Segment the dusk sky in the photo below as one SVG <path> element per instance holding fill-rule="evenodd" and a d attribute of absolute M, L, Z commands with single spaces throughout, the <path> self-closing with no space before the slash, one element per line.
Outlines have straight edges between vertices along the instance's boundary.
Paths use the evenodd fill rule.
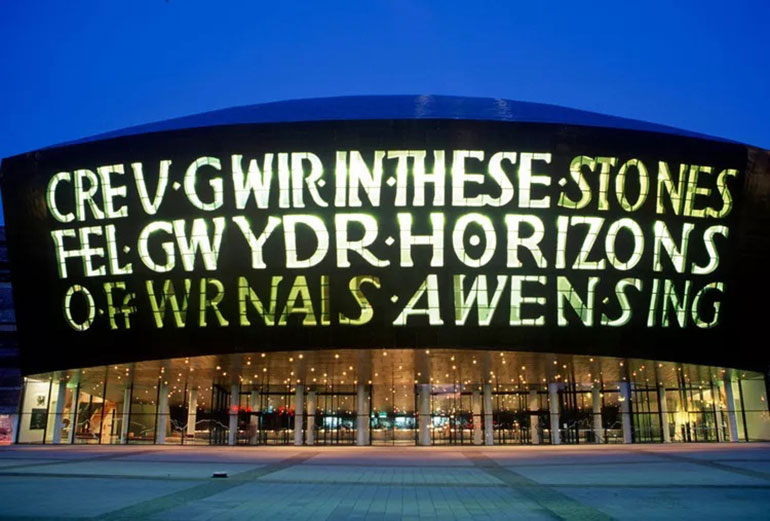
<path fill-rule="evenodd" d="M 0 67 L 0 158 L 114 129 L 227 107 L 296 98 L 359 94 L 445 94 L 494 97 L 550 103 L 661 123 L 770 148 L 770 30 L 770 1 L 620 2 L 454 2 L 450 1 L 330 2 L 215 2 L 171 0 L 53 2 L 0 0 Z"/>

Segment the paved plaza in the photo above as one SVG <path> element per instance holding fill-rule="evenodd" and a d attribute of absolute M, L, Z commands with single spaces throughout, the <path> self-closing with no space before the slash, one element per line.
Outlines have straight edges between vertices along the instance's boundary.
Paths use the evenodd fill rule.
<path fill-rule="evenodd" d="M 197 520 L 270 519 L 291 520 L 496 520 L 609 520 L 690 519 L 705 520 L 768 519 L 770 515 L 770 444 L 515 447 L 302 447 L 16 446 L 0 448 L 0 519 Z M 214 471 L 227 471 L 229 478 L 211 478 Z"/>

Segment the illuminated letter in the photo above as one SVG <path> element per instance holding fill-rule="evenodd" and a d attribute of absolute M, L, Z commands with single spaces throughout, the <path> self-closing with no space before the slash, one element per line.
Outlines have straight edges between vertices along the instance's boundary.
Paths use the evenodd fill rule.
<path fill-rule="evenodd" d="M 242 166 L 242 155 L 236 154 L 232 155 L 232 173 L 236 207 L 239 211 L 245 209 L 249 199 L 249 196 L 253 194 L 258 209 L 267 209 L 269 204 L 270 190 L 272 178 L 273 153 L 265 153 L 263 161 L 263 167 L 261 172 L 256 158 L 249 161 L 248 172 L 245 176 Z"/>
<path fill-rule="evenodd" d="M 196 255 L 200 251 L 205 270 L 216 271 L 218 258 L 225 226 L 225 217 L 216 217 L 211 220 L 214 226 L 213 241 L 209 234 L 207 220 L 203 218 L 198 218 L 193 220 L 189 239 L 186 235 L 185 227 L 186 219 L 180 219 L 172 222 L 184 269 L 188 271 L 194 271 Z"/>
<path fill-rule="evenodd" d="M 620 168 L 615 179 L 616 197 L 622 208 L 628 212 L 633 212 L 639 209 L 646 200 L 649 192 L 649 179 L 648 172 L 644 164 L 639 159 L 630 159 L 623 164 Z M 631 204 L 626 197 L 625 192 L 625 180 L 626 172 L 631 167 L 636 167 L 639 175 L 639 183 L 640 187 L 639 196 L 635 203 Z"/>
<path fill-rule="evenodd" d="M 95 314 L 96 310 L 94 300 L 89 290 L 82 286 L 75 284 L 66 290 L 64 301 L 64 313 L 66 321 L 71 328 L 77 331 L 84 331 L 90 328 L 95 318 Z M 75 293 L 79 293 L 86 299 L 87 317 L 83 322 L 76 322 L 73 317 L 71 311 L 71 300 Z"/>
<path fill-rule="evenodd" d="M 120 218 L 128 216 L 128 207 L 125 205 L 119 208 L 115 209 L 114 204 L 114 198 L 120 197 L 125 198 L 127 191 L 127 186 L 112 187 L 111 173 L 124 175 L 124 167 L 121 163 L 116 165 L 98 167 L 97 172 L 101 179 L 103 203 L 105 208 L 104 212 L 107 219 Z"/>
<path fill-rule="evenodd" d="M 484 175 L 480 173 L 467 173 L 465 166 L 465 159 L 472 158 L 482 162 L 484 158 L 484 151 L 455 150 L 453 154 L 452 172 L 452 205 L 456 207 L 478 207 L 483 205 L 483 200 L 482 196 L 477 196 L 469 198 L 465 196 L 465 183 L 472 183 L 482 185 L 484 182 Z"/>
<path fill-rule="evenodd" d="M 85 204 L 87 203 L 95 219 L 104 219 L 104 214 L 93 199 L 99 188 L 99 182 L 98 178 L 94 172 L 84 169 L 74 171 L 74 187 L 76 199 L 76 214 L 79 221 L 86 220 Z M 88 180 L 88 188 L 86 189 L 84 185 L 84 180 Z"/>
<path fill-rule="evenodd" d="M 507 229 L 507 261 L 506 266 L 510 268 L 518 268 L 522 266 L 518 253 L 519 247 L 524 247 L 530 252 L 536 264 L 540 268 L 547 268 L 547 262 L 543 255 L 539 245 L 544 236 L 544 226 L 541 219 L 534 215 L 523 215 L 509 214 L 505 216 L 505 221 Z M 526 223 L 532 230 L 532 234 L 528 237 L 522 239 L 520 236 L 521 223 Z"/>
<path fill-rule="evenodd" d="M 696 195 L 708 197 L 712 191 L 708 188 L 698 187 L 699 174 L 702 172 L 707 174 L 711 174 L 713 170 L 711 166 L 705 166 L 691 165 L 690 168 L 688 181 L 684 205 L 684 215 L 687 216 L 700 218 L 704 217 L 706 213 L 705 209 L 695 209 L 695 199 Z"/>
<path fill-rule="evenodd" d="M 143 264 L 153 271 L 160 273 L 168 272 L 175 267 L 175 252 L 173 242 L 167 241 L 162 243 L 161 246 L 166 255 L 166 260 L 165 264 L 158 264 L 150 256 L 148 244 L 149 238 L 156 232 L 163 232 L 169 234 L 173 234 L 173 227 L 172 223 L 164 221 L 156 221 L 148 224 L 140 233 L 138 239 L 138 251 Z"/>
<path fill-rule="evenodd" d="M 279 326 L 286 326 L 289 314 L 304 314 L 305 316 L 302 322 L 302 326 L 315 326 L 317 325 L 310 293 L 305 276 L 300 275 L 296 277 L 279 320 Z"/>
<path fill-rule="evenodd" d="M 605 250 L 607 258 L 612 266 L 617 269 L 623 271 L 631 269 L 636 266 L 641 259 L 644 251 L 644 237 L 640 226 L 633 220 L 629 218 L 623 218 L 614 222 L 609 226 L 605 242 Z M 621 229 L 626 229 L 632 234 L 633 240 L 633 250 L 629 259 L 624 262 L 617 258 L 615 249 L 616 237 Z"/>
<path fill-rule="evenodd" d="M 175 286 L 171 280 L 168 279 L 164 281 L 160 302 L 156 299 L 155 292 L 154 281 L 150 280 L 146 280 L 146 287 L 157 329 L 160 329 L 164 327 L 165 312 L 167 304 L 170 304 L 174 321 L 177 328 L 181 328 L 185 327 L 185 323 L 191 286 L 191 279 L 184 279 L 184 292 L 182 299 L 181 308 L 177 299 Z"/>
<path fill-rule="evenodd" d="M 119 253 L 117 245 L 116 232 L 115 225 L 110 225 L 105 226 L 107 245 L 107 250 L 110 267 L 110 275 L 127 275 L 133 272 L 132 262 L 127 263 L 125 266 L 121 267 L 119 261 Z"/>
<path fill-rule="evenodd" d="M 58 221 L 64 223 L 70 222 L 75 219 L 75 215 L 71 212 L 64 214 L 60 212 L 56 204 L 56 189 L 59 183 L 63 181 L 70 182 L 71 184 L 72 177 L 69 172 L 59 172 L 52 177 L 47 188 L 46 195 L 47 206 L 52 216 Z"/>
<path fill-rule="evenodd" d="M 357 253 L 370 264 L 377 267 L 386 267 L 391 263 L 387 260 L 380 260 L 366 248 L 376 241 L 378 233 L 377 221 L 373 216 L 365 214 L 336 214 L 335 219 L 337 262 L 337 267 L 344 268 L 350 267 L 350 262 L 348 256 L 348 251 L 353 251 Z M 348 227 L 351 222 L 359 223 L 363 227 L 364 235 L 360 240 L 348 240 Z"/>
<path fill-rule="evenodd" d="M 685 328 L 687 320 L 687 305 L 689 298 L 691 282 L 689 280 L 685 281 L 685 286 L 681 298 L 676 292 L 673 281 L 666 279 L 664 282 L 662 316 L 662 327 L 669 327 L 669 315 L 668 311 L 670 303 L 676 313 L 677 321 L 680 327 Z"/>
<path fill-rule="evenodd" d="M 433 274 L 429 274 L 417 290 L 412 296 L 404 309 L 399 314 L 392 324 L 396 326 L 405 326 L 409 316 L 416 315 L 424 315 L 428 316 L 430 325 L 444 325 L 440 315 L 440 308 L 439 289 L 437 275 Z M 427 308 L 414 308 L 424 294 L 427 294 Z"/>
<path fill-rule="evenodd" d="M 399 223 L 400 233 L 400 263 L 401 267 L 412 267 L 414 264 L 412 259 L 411 250 L 412 245 L 427 245 L 433 247 L 433 253 L 430 265 L 432 267 L 443 267 L 444 237 L 444 230 L 445 218 L 443 213 L 431 213 L 430 218 L 433 230 L 432 235 L 412 235 L 412 226 L 413 218 L 410 213 L 398 213 L 397 218 Z"/>
<path fill-rule="evenodd" d="M 206 314 L 206 310 L 209 306 L 213 310 L 219 326 L 226 327 L 229 325 L 229 321 L 224 318 L 218 306 L 224 297 L 224 286 L 220 281 L 214 278 L 203 278 L 200 280 L 199 303 L 199 327 L 207 327 Z M 214 298 L 209 298 L 207 292 L 207 285 L 213 286 L 216 291 Z"/>
<path fill-rule="evenodd" d="M 281 276 L 272 276 L 271 283 L 270 301 L 268 310 L 265 312 L 263 305 L 256 293 L 248 284 L 247 278 L 243 277 L 238 278 L 240 326 L 251 326 L 247 314 L 247 303 L 251 303 L 258 314 L 267 326 L 271 326 L 275 325 L 276 310 L 278 286 L 283 277 Z"/>
<path fill-rule="evenodd" d="M 597 239 L 604 222 L 604 218 L 600 217 L 574 216 L 570 220 L 570 225 L 573 226 L 581 224 L 586 224 L 589 228 L 587 232 L 581 248 L 572 267 L 577 270 L 603 270 L 606 264 L 604 259 L 597 261 L 589 261 L 588 258 Z"/>
<path fill-rule="evenodd" d="M 713 272 L 719 266 L 719 254 L 714 243 L 714 235 L 719 234 L 726 238 L 728 237 L 729 231 L 726 226 L 716 225 L 706 229 L 703 236 L 704 238 L 704 243 L 709 256 L 709 263 L 704 267 L 697 266 L 694 262 L 691 266 L 691 273 L 697 275 L 705 275 Z"/>
<path fill-rule="evenodd" d="M 380 204 L 380 194 L 383 171 L 383 160 L 385 156 L 385 151 L 378 150 L 374 151 L 374 162 L 371 172 L 358 151 L 352 150 L 350 154 L 350 163 L 348 164 L 348 152 L 342 151 L 336 151 L 335 182 L 336 186 L 335 207 L 361 207 L 362 203 L 359 196 L 359 189 L 363 189 L 372 206 L 377 208 Z"/>
<path fill-rule="evenodd" d="M 199 197 L 196 191 L 197 175 L 198 170 L 205 166 L 209 166 L 219 171 L 221 170 L 221 163 L 219 159 L 214 157 L 201 157 L 192 163 L 187 169 L 184 180 L 184 189 L 190 203 L 197 208 L 206 211 L 213 211 L 222 207 L 223 203 L 223 181 L 221 177 L 215 177 L 208 182 L 213 191 L 213 200 L 208 203 L 204 203 Z"/>
<path fill-rule="evenodd" d="M 514 188 L 512 183 L 502 167 L 502 162 L 507 159 L 511 164 L 515 164 L 517 159 L 517 154 L 514 152 L 497 152 L 489 159 L 488 172 L 491 178 L 497 183 L 501 190 L 500 196 L 497 199 L 489 195 L 482 195 L 482 205 L 487 205 L 495 207 L 500 207 L 506 205 L 513 199 L 514 193 Z"/>
<path fill-rule="evenodd" d="M 597 163 L 594 158 L 587 156 L 577 156 L 572 161 L 570 165 L 570 177 L 577 183 L 581 193 L 580 199 L 576 201 L 572 200 L 565 192 L 560 193 L 558 202 L 558 206 L 565 208 L 578 210 L 584 208 L 590 203 L 592 196 L 590 186 L 582 172 L 582 166 L 588 166 L 592 173 L 596 167 Z"/>
<path fill-rule="evenodd" d="M 665 210 L 663 203 L 663 197 L 664 191 L 668 193 L 671 206 L 675 215 L 680 215 L 682 206 L 683 198 L 685 175 L 687 168 L 687 164 L 681 164 L 678 182 L 678 186 L 674 186 L 669 167 L 667 162 L 659 161 L 658 168 L 657 189 L 656 210 L 658 214 L 663 214 Z"/>
<path fill-rule="evenodd" d="M 151 201 L 147 187 L 143 175 L 143 167 L 142 162 L 132 163 L 132 167 L 141 204 L 145 212 L 149 215 L 154 215 L 159 208 L 168 185 L 169 171 L 171 160 L 163 160 L 160 162 L 158 182 L 154 199 Z"/>
<path fill-rule="evenodd" d="M 396 174 L 396 189 L 395 206 L 406 206 L 406 200 L 408 180 L 408 159 L 413 157 L 414 163 L 413 171 L 414 183 L 414 194 L 412 206 L 425 206 L 425 184 L 429 182 L 434 183 L 434 196 L 432 206 L 443 206 L 445 197 L 445 154 L 443 150 L 434 150 L 434 172 L 430 174 L 426 173 L 425 168 L 426 150 L 404 151 L 388 151 L 388 159 L 397 159 Z M 391 184 L 390 180 L 386 181 Z"/>
<path fill-rule="evenodd" d="M 673 265 L 677 272 L 683 273 L 685 269 L 688 245 L 689 235 L 695 226 L 690 223 L 683 223 L 681 246 L 678 249 L 665 223 L 661 221 L 655 221 L 654 226 L 654 236 L 653 269 L 658 272 L 662 271 L 661 256 L 661 246 L 667 253 Z"/>
<path fill-rule="evenodd" d="M 329 235 L 322 219 L 312 215 L 291 215 L 283 217 L 283 221 L 285 241 L 286 267 L 290 269 L 299 268 L 309 268 L 321 262 L 324 258 L 328 251 L 329 245 Z M 303 260 L 298 260 L 298 252 L 296 230 L 297 224 L 303 224 L 311 229 L 314 233 L 317 245 L 315 250 L 311 256 Z"/>
<path fill-rule="evenodd" d="M 304 208 L 303 193 L 303 186 L 306 185 L 313 201 L 317 207 L 327 207 L 328 205 L 322 198 L 318 190 L 318 186 L 323 186 L 326 182 L 322 179 L 323 171 L 323 166 L 320 160 L 315 154 L 306 152 L 291 154 L 291 171 L 293 208 Z M 306 160 L 309 161 L 311 166 L 310 172 L 306 177 L 304 174 L 304 168 L 302 163 Z"/>
<path fill-rule="evenodd" d="M 525 304 L 534 304 L 542 306 L 546 305 L 546 299 L 544 296 L 536 297 L 526 297 L 522 296 L 522 286 L 524 282 L 536 283 L 544 287 L 547 282 L 547 276 L 536 276 L 532 275 L 526 276 L 517 276 L 515 275 L 511 277 L 511 302 L 509 322 L 510 326 L 541 326 L 545 325 L 545 318 L 543 315 L 533 318 L 522 318 L 521 313 L 521 306 Z"/>
<path fill-rule="evenodd" d="M 587 287 L 587 297 L 585 302 L 577 293 L 567 278 L 562 276 L 557 276 L 558 326 L 566 326 L 570 323 L 564 315 L 565 303 L 569 303 L 570 307 L 577 313 L 584 326 L 593 326 L 593 309 L 595 292 L 595 288 L 599 281 L 599 277 L 589 277 Z"/>
<path fill-rule="evenodd" d="M 281 222 L 280 218 L 273 216 L 269 216 L 265 228 L 258 237 L 254 235 L 247 217 L 243 216 L 234 216 L 232 219 L 241 231 L 248 244 L 251 251 L 252 265 L 252 269 L 265 269 L 266 265 L 263 259 L 263 248 L 266 241 L 275 229 Z"/>
<path fill-rule="evenodd" d="M 453 245 L 455 253 L 459 260 L 464 264 L 471 267 L 481 267 L 487 264 L 492 258 L 495 252 L 496 244 L 496 234 L 491 219 L 479 213 L 470 213 L 462 216 L 456 221 L 452 236 Z M 464 238 L 467 226 L 472 223 L 478 225 L 482 230 L 484 234 L 484 251 L 480 257 L 474 259 L 469 256 L 465 250 Z M 471 246 L 477 246 L 480 241 L 479 235 L 473 234 L 469 240 Z"/>
<path fill-rule="evenodd" d="M 550 196 L 546 196 L 541 199 L 531 199 L 531 184 L 537 184 L 550 187 L 551 181 L 550 175 L 536 175 L 532 173 L 532 160 L 543 161 L 550 165 L 551 160 L 551 153 L 533 153 L 521 152 L 518 172 L 519 184 L 519 208 L 550 208 Z"/>
<path fill-rule="evenodd" d="M 75 229 L 65 229 L 63 230 L 55 230 L 51 232 L 51 234 L 54 244 L 57 260 L 58 272 L 61 279 L 67 278 L 68 274 L 66 264 L 66 258 L 77 257 L 80 255 L 79 250 L 69 251 L 65 251 L 64 244 L 64 238 L 73 238 L 77 237 Z"/>
<path fill-rule="evenodd" d="M 613 327 L 619 327 L 625 325 L 630 321 L 632 314 L 632 310 L 628 298 L 625 293 L 626 287 L 633 286 L 640 292 L 642 288 L 642 280 L 635 278 L 625 278 L 618 281 L 616 285 L 615 290 L 619 305 L 621 309 L 621 313 L 616 319 L 612 320 L 604 313 L 602 313 L 601 321 L 601 325 Z"/>
<path fill-rule="evenodd" d="M 597 163 L 601 165 L 601 168 L 599 178 L 598 209 L 603 211 L 609 209 L 608 195 L 609 187 L 609 179 L 611 167 L 615 166 L 617 162 L 617 158 L 613 157 L 597 157 L 596 159 Z"/>
<path fill-rule="evenodd" d="M 135 293 L 129 292 L 125 295 L 120 306 L 115 307 L 114 302 L 113 289 L 119 289 L 125 291 L 126 287 L 125 282 L 120 281 L 118 282 L 108 282 L 104 283 L 104 289 L 107 305 L 107 313 L 111 330 L 119 329 L 115 319 L 116 315 L 122 315 L 124 319 L 124 329 L 130 329 L 130 316 L 138 310 L 133 303 L 135 297 Z"/>
<path fill-rule="evenodd" d="M 487 275 L 480 275 L 476 276 L 472 284 L 467 297 L 464 294 L 464 285 L 465 275 L 454 275 L 455 325 L 465 325 L 467 319 L 475 303 L 478 302 L 477 312 L 479 326 L 489 326 L 493 318 L 494 313 L 502 295 L 507 282 L 507 276 L 503 275 L 497 275 L 497 285 L 490 305 L 489 301 L 487 287 Z"/>
<path fill-rule="evenodd" d="M 731 211 L 733 204 L 732 196 L 730 191 L 727 186 L 727 176 L 737 176 L 738 171 L 734 169 L 725 169 L 720 172 L 717 178 L 717 189 L 723 201 L 723 206 L 718 212 L 711 208 L 706 208 L 706 215 L 710 217 L 721 218 L 727 216 Z"/>
<path fill-rule="evenodd" d="M 698 309 L 701 297 L 706 293 L 713 290 L 723 294 L 724 288 L 723 282 L 713 282 L 703 287 L 700 291 L 697 292 L 692 303 L 691 316 L 696 326 L 700 328 L 711 328 L 718 324 L 719 320 L 720 304 L 721 304 L 720 300 L 716 300 L 713 304 L 713 317 L 710 322 L 706 322 L 701 319 Z"/>
<path fill-rule="evenodd" d="M 359 317 L 355 319 L 347 317 L 340 312 L 338 318 L 340 324 L 345 325 L 357 326 L 365 324 L 369 322 L 373 316 L 374 311 L 369 301 L 361 289 L 361 286 L 365 283 L 369 283 L 378 289 L 381 287 L 379 277 L 366 275 L 361 276 L 356 276 L 351 279 L 349 283 L 349 289 L 361 310 Z"/>

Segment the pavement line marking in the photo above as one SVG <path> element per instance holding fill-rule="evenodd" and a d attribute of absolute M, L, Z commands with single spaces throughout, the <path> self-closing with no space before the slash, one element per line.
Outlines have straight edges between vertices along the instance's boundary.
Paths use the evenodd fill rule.
<path fill-rule="evenodd" d="M 3 471 L 14 469 L 27 468 L 41 466 L 52 466 L 70 464 L 76 464 L 86 462 L 118 459 L 117 458 L 125 456 L 119 453 L 111 453 L 85 458 L 77 458 L 67 459 L 63 458 L 54 460 L 48 460 L 44 462 L 39 462 L 5 466 L 0 468 Z M 159 451 L 156 450 L 146 449 L 137 451 L 131 453 L 132 455 L 145 454 Z"/>
<path fill-rule="evenodd" d="M 680 454 L 664 453 L 653 451 L 638 451 L 647 454 L 659 455 L 667 459 L 675 461 L 684 462 L 707 467 L 713 469 L 721 470 L 766 481 L 770 481 L 770 473 L 736 467 L 721 463 L 714 460 L 706 460 L 685 456 Z M 722 459 L 721 461 L 731 461 Z"/>
<path fill-rule="evenodd" d="M 248 482 L 256 480 L 261 477 L 298 465 L 316 456 L 319 452 L 304 452 L 304 451 L 272 464 L 264 465 L 250 471 L 242 472 L 225 479 L 210 478 L 201 484 L 142 502 L 95 517 L 94 519 L 108 521 L 145 519 L 183 505 L 210 497 Z M 223 468 L 228 464 L 223 463 Z"/>
<path fill-rule="evenodd" d="M 614 518 L 590 506 L 580 502 L 554 489 L 549 485 L 545 485 L 525 477 L 506 467 L 501 466 L 498 462 L 480 452 L 463 451 L 463 454 L 477 467 L 533 501 L 538 505 L 558 518 L 565 520 L 588 521 L 610 521 Z"/>

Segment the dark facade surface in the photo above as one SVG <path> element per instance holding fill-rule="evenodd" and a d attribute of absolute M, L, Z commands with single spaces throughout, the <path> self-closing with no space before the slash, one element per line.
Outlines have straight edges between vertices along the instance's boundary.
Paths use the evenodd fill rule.
<path fill-rule="evenodd" d="M 5 238 L 5 228 L 0 226 L 0 414 L 16 414 L 18 407 L 21 383 L 20 360 L 16 331 L 13 301 L 7 248 Z"/>
<path fill-rule="evenodd" d="M 308 122 L 239 123 L 231 118 L 212 127 L 196 124 L 154 127 L 14 157 L 2 163 L 2 185 L 25 374 L 101 364 L 260 350 L 342 348 L 483 348 L 644 358 L 767 370 L 768 354 L 755 340 L 763 337 L 768 286 L 766 272 L 770 214 L 768 152 L 659 127 L 596 119 L 562 121 L 551 113 L 537 121 L 525 116 L 504 118 L 461 114 L 454 119 L 434 107 L 436 118 L 417 116 L 389 119 L 334 121 L 319 116 Z M 319 196 L 332 203 L 337 151 L 358 151 L 371 169 L 377 151 L 426 150 L 429 168 L 435 168 L 433 150 L 447 151 L 445 203 L 417 203 L 410 184 L 407 205 L 395 205 L 384 179 L 395 175 L 397 159 L 388 159 L 381 189 L 384 203 L 350 208 L 344 204 L 280 206 L 274 192 L 265 208 L 236 208 L 229 166 L 233 155 L 261 159 L 299 152 L 316 156 L 326 177 Z M 549 208 L 519 207 L 515 198 L 505 208 L 484 208 L 464 203 L 452 205 L 451 151 L 481 151 L 485 161 L 500 151 L 519 154 L 506 173 L 520 192 L 522 154 L 549 154 L 537 167 L 553 181 L 536 196 L 551 199 Z M 96 171 L 104 165 L 121 165 L 120 185 L 130 186 L 123 200 L 129 214 L 109 221 L 87 217 L 66 224 L 53 219 L 45 193 L 56 172 Z M 543 222 L 546 266 L 538 267 L 530 256 L 513 269 L 502 245 L 482 267 L 469 267 L 453 245 L 452 229 L 469 216 L 479 222 L 479 216 L 489 218 L 500 245 L 508 237 L 505 216 L 533 216 Z M 665 162 L 674 179 L 697 185 L 697 168 L 705 166 L 698 206 L 719 210 L 730 197 L 731 210 L 716 218 L 681 214 L 683 210 L 657 209 L 654 195 L 633 211 L 621 209 L 614 198 L 608 208 L 597 207 L 601 189 L 615 195 L 620 165 L 632 159 L 648 166 L 651 193 L 660 189 L 659 176 Z M 198 256 L 183 269 L 180 258 L 167 274 L 151 270 L 138 254 L 137 239 L 151 222 L 178 223 L 187 234 L 196 218 L 210 231 L 219 217 L 226 226 L 218 264 L 212 269 Z M 308 268 L 288 268 L 284 242 L 266 243 L 264 268 L 255 268 L 250 251 L 233 218 L 243 215 L 257 233 L 271 217 L 280 220 L 288 216 L 316 216 L 329 226 L 330 255 Z M 458 276 L 461 300 L 476 276 L 486 276 L 491 296 L 497 281 L 518 275 L 543 277 L 540 310 L 530 311 L 529 318 L 543 317 L 544 325 L 525 324 L 511 327 L 508 303 L 484 325 L 474 309 L 466 323 L 458 323 Z M 113 224 L 121 263 L 132 262 L 132 274 L 88 276 L 78 259 L 65 261 L 69 275 L 59 274 L 52 240 L 53 231 L 67 229 L 73 238 L 89 225 L 100 229 L 93 239 L 106 242 L 107 226 Z M 391 264 L 375 268 L 351 253 L 351 266 L 341 267 L 333 254 L 338 215 L 367 212 L 378 222 L 377 240 L 368 246 L 374 256 Z M 584 253 L 585 266 L 594 266 L 603 253 L 608 225 L 632 218 L 645 235 L 641 259 L 633 269 L 573 268 Z M 414 246 L 413 266 L 407 266 L 399 255 L 400 214 L 409 213 L 416 235 L 430 234 L 431 213 L 440 213 L 447 223 L 443 240 L 444 260 L 437 265 L 426 246 Z M 597 171 L 588 181 L 593 191 L 592 205 L 578 211 L 555 206 L 562 196 L 579 199 L 577 180 L 570 176 L 572 163 L 578 158 L 616 158 L 607 186 L 600 188 Z M 221 167 L 202 166 L 194 188 L 210 199 L 214 177 L 225 179 L 223 204 L 212 210 L 191 209 L 183 187 L 188 170 L 202 157 L 219 159 Z M 157 213 L 148 214 L 134 184 L 133 164 L 141 162 L 153 191 L 161 162 L 170 160 L 168 197 Z M 652 229 L 665 224 L 679 249 L 688 225 L 692 231 L 689 253 L 681 270 L 668 261 L 655 269 Z M 172 321 L 169 309 L 154 314 L 148 303 L 163 286 L 190 295 L 184 323 Z M 238 291 L 247 286 L 268 306 L 273 277 L 282 277 L 273 324 L 256 317 L 251 299 L 246 307 Z M 408 300 L 432 280 L 443 295 L 429 324 L 430 286 L 418 306 L 426 311 L 400 326 L 395 325 Z M 369 285 L 361 287 L 375 313 L 369 322 L 356 328 L 337 317 L 356 317 L 361 310 L 347 283 L 355 277 L 369 277 Z M 121 284 L 131 324 L 109 311 L 103 284 Z M 690 265 L 705 266 L 715 255 L 704 238 L 712 224 L 730 229 L 712 237 L 719 267 L 704 275 L 692 275 Z M 307 307 L 298 276 L 315 302 L 314 312 L 296 312 L 280 325 L 280 308 L 293 297 L 295 308 Z M 587 219 L 603 219 L 596 250 L 587 245 Z M 81 296 L 71 310 L 82 331 L 63 321 L 67 293 Z M 602 325 L 603 317 L 618 317 L 626 305 L 635 313 L 621 328 Z M 629 179 L 639 163 L 628 163 L 628 200 L 642 200 L 640 185 Z M 618 258 L 629 259 L 635 251 L 633 241 L 627 236 L 617 241 Z M 574 294 L 584 301 L 591 299 L 589 288 L 595 288 L 596 307 L 580 317 Z M 622 278 L 639 281 L 625 304 L 617 296 Z M 210 292 L 224 294 L 216 311 L 206 303 Z M 659 305 L 665 287 L 675 293 L 662 312 Z M 318 239 L 298 232 L 300 250 Z M 556 236 L 568 227 L 573 238 L 558 246 Z M 104 208 L 101 192 L 94 187 L 94 203 Z M 59 201 L 62 211 L 75 211 L 65 197 Z M 557 266 L 560 251 L 570 260 L 567 267 Z M 95 300 L 92 307 L 84 304 L 86 287 Z M 468 171 L 484 171 L 489 165 L 476 162 Z M 329 304 L 329 315 L 308 316 Z M 697 301 L 703 307 L 699 325 L 695 319 Z M 148 255 L 163 256 L 159 242 Z M 468 197 L 484 194 L 469 187 Z M 473 258 L 481 254 L 466 244 Z M 96 264 L 106 264 L 103 251 Z"/>

